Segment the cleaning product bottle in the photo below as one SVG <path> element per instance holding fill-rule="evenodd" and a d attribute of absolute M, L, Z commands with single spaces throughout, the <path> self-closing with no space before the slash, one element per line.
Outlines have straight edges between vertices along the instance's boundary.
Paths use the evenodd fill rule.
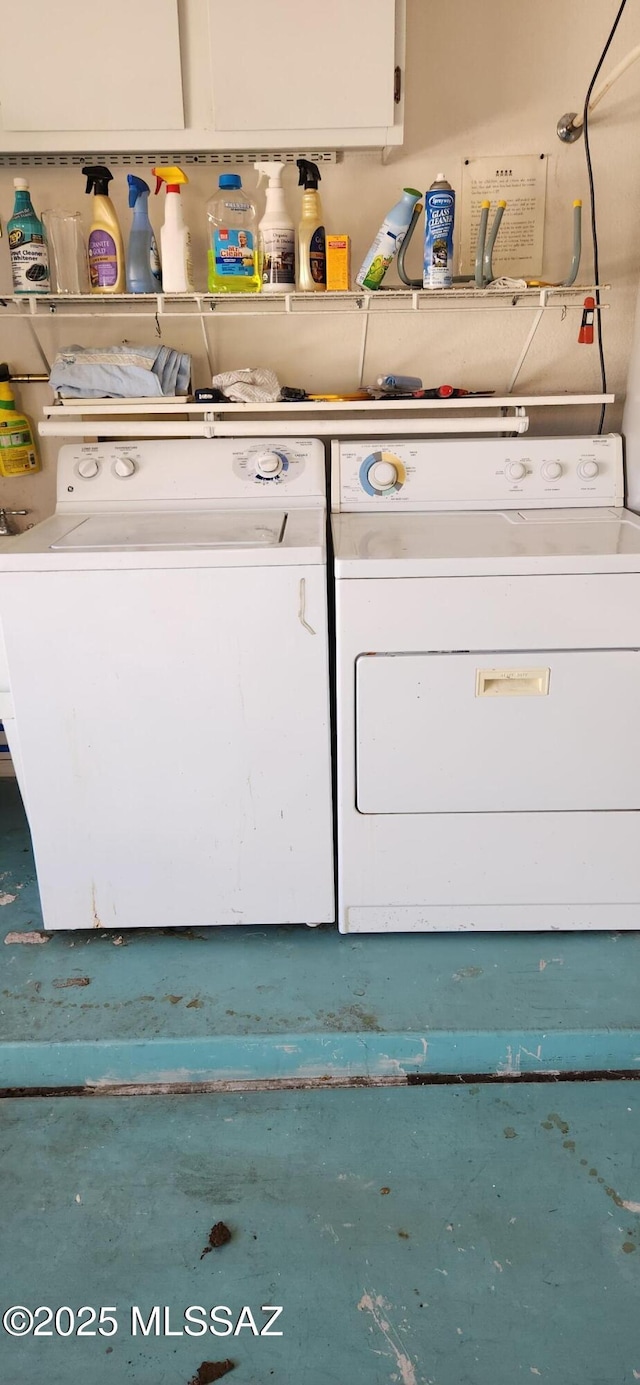
<path fill-rule="evenodd" d="M 295 289 L 295 231 L 293 222 L 288 215 L 282 183 L 284 165 L 279 161 L 267 161 L 253 165 L 259 176 L 259 186 L 263 176 L 268 179 L 265 212 L 259 224 L 258 233 L 259 265 L 261 273 L 263 291 L 268 292 Z"/>
<path fill-rule="evenodd" d="M 45 293 L 50 291 L 50 275 L 46 239 L 42 222 L 35 213 L 31 200 L 28 183 L 25 179 L 17 177 L 13 180 L 15 193 L 14 213 L 8 222 L 7 227 L 14 291 L 18 293 Z"/>
<path fill-rule="evenodd" d="M 400 247 L 408 229 L 415 206 L 422 194 L 414 188 L 405 188 L 401 197 L 388 213 L 366 255 L 356 278 L 356 282 L 367 289 L 374 290 L 379 288 L 386 272 Z"/>
<path fill-rule="evenodd" d="M 156 178 L 156 194 L 158 194 L 162 183 L 166 183 L 165 217 L 161 232 L 162 277 L 163 291 L 167 293 L 194 292 L 192 275 L 191 240 L 189 230 L 184 219 L 180 190 L 181 186 L 188 183 L 188 178 L 180 168 L 175 166 L 159 166 L 151 169 Z"/>
<path fill-rule="evenodd" d="M 150 189 L 147 183 L 136 175 L 128 174 L 127 179 L 129 187 L 129 207 L 134 209 L 127 251 L 126 266 L 126 288 L 129 293 L 156 293 L 162 291 L 162 282 L 159 256 L 154 233 L 149 219 L 148 208 L 148 201 Z"/>
<path fill-rule="evenodd" d="M 87 180 L 85 192 L 89 194 L 94 193 L 92 208 L 92 218 L 88 242 L 89 279 L 91 292 L 106 294 L 123 293 L 125 286 L 125 257 L 123 239 L 118 219 L 109 195 L 109 183 L 114 176 L 107 167 L 100 165 L 83 166 L 82 171 Z"/>
<path fill-rule="evenodd" d="M 35 442 L 33 427 L 29 419 L 15 408 L 15 400 L 10 381 L 10 373 L 7 364 L 0 365 L 0 475 L 7 478 L 26 475 L 42 470 Z"/>
<path fill-rule="evenodd" d="M 298 229 L 298 288 L 302 291 L 324 291 L 326 287 L 326 249 L 322 207 L 318 186 L 321 176 L 316 164 L 302 157 L 296 161 L 299 171 L 299 186 L 304 187 L 301 218 Z"/>
<path fill-rule="evenodd" d="M 453 282 L 453 236 L 455 212 L 455 193 L 443 174 L 439 173 L 437 178 L 428 190 L 425 199 L 425 233 L 423 287 L 430 289 L 451 287 Z"/>
<path fill-rule="evenodd" d="M 263 287 L 258 261 L 258 233 L 257 210 L 255 204 L 242 190 L 242 179 L 236 174 L 221 174 L 218 180 L 219 192 L 207 204 L 208 230 L 208 292 L 257 292 Z"/>

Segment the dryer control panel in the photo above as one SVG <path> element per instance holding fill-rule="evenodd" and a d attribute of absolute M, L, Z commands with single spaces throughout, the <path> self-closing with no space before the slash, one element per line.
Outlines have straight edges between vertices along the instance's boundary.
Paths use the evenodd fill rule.
<path fill-rule="evenodd" d="M 449 510 L 567 508 L 621 506 L 624 502 L 622 439 L 618 434 L 591 437 L 567 438 L 428 439 L 333 442 L 332 447 L 332 509 L 336 510 Z"/>

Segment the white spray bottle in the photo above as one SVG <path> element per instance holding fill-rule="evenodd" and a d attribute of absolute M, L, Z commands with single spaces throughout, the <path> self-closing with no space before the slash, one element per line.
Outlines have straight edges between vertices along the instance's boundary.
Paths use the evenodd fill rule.
<path fill-rule="evenodd" d="M 268 178 L 265 212 L 259 224 L 259 260 L 263 292 L 289 291 L 295 289 L 295 226 L 288 213 L 282 183 L 284 164 L 278 160 L 253 164 L 258 174 L 258 186 L 264 178 Z"/>
<path fill-rule="evenodd" d="M 163 289 L 165 293 L 193 292 L 190 233 L 183 216 L 180 186 L 188 182 L 186 175 L 176 166 L 153 167 L 152 172 L 156 178 L 156 195 L 160 190 L 162 183 L 166 183 L 165 217 L 161 232 L 162 275 Z"/>

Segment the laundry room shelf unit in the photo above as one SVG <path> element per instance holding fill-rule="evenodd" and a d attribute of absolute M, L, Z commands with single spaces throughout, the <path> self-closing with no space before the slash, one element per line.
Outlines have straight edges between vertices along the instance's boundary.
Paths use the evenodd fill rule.
<path fill-rule="evenodd" d="M 314 293 L 290 292 L 250 295 L 245 293 L 115 294 L 108 297 L 92 294 L 50 294 L 8 297 L 0 300 L 3 317 L 20 316 L 44 317 L 59 313 L 67 318 L 95 316 L 193 316 L 217 313 L 227 316 L 263 316 L 267 314 L 417 312 L 444 309 L 478 310 L 485 311 L 493 304 L 501 308 L 511 307 L 530 311 L 537 306 L 556 310 L 581 307 L 583 298 L 597 293 L 594 285 L 478 289 L 470 283 L 435 291 L 391 288 L 372 293 L 360 291 Z M 609 286 L 601 284 L 600 293 Z"/>
<path fill-rule="evenodd" d="M 43 406 L 44 422 L 39 423 L 40 436 L 73 438 L 212 437 L 276 434 L 280 436 L 376 436 L 391 423 L 403 434 L 490 433 L 522 434 L 529 430 L 529 407 L 586 406 L 614 403 L 615 394 L 589 394 L 492 396 L 444 401 L 437 400 L 300 402 L 288 404 L 197 404 L 182 400 L 64 400 Z"/>
<path fill-rule="evenodd" d="M 360 384 L 364 382 L 369 326 L 374 316 L 399 314 L 481 312 L 488 314 L 521 313 L 529 315 L 529 326 L 509 379 L 508 393 L 514 389 L 545 314 L 583 311 L 584 298 L 601 294 L 608 286 L 581 285 L 520 288 L 477 289 L 471 282 L 448 290 L 427 291 L 392 288 L 369 294 L 361 291 L 315 293 L 237 294 L 201 294 L 113 295 L 108 298 L 91 294 L 40 295 L 0 298 L 0 321 L 23 322 L 48 375 L 51 368 L 47 343 L 42 340 L 42 330 L 55 319 L 57 325 L 96 321 L 135 322 L 150 319 L 160 337 L 165 323 L 193 319 L 200 324 L 202 344 L 210 375 L 215 373 L 213 345 L 209 328 L 212 322 L 225 318 L 318 317 L 360 318 L 360 328 L 356 377 Z M 609 306 L 601 301 L 596 312 Z"/>

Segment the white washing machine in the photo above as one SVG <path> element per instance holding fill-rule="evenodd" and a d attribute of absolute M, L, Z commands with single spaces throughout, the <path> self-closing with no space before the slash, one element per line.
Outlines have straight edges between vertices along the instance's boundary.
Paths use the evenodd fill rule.
<path fill-rule="evenodd" d="M 318 440 L 267 441 L 226 439 L 64 446 L 59 453 L 56 514 L 0 549 L 0 617 L 5 651 L 0 663 L 0 710 L 15 763 L 33 840 L 46 929 L 317 923 L 335 919 L 328 672 L 325 456 Z"/>
<path fill-rule="evenodd" d="M 336 575 L 339 923 L 342 932 L 477 930 L 613 929 L 640 928 L 640 518 L 623 508 L 623 463 L 620 437 L 333 443 L 333 529 Z"/>

